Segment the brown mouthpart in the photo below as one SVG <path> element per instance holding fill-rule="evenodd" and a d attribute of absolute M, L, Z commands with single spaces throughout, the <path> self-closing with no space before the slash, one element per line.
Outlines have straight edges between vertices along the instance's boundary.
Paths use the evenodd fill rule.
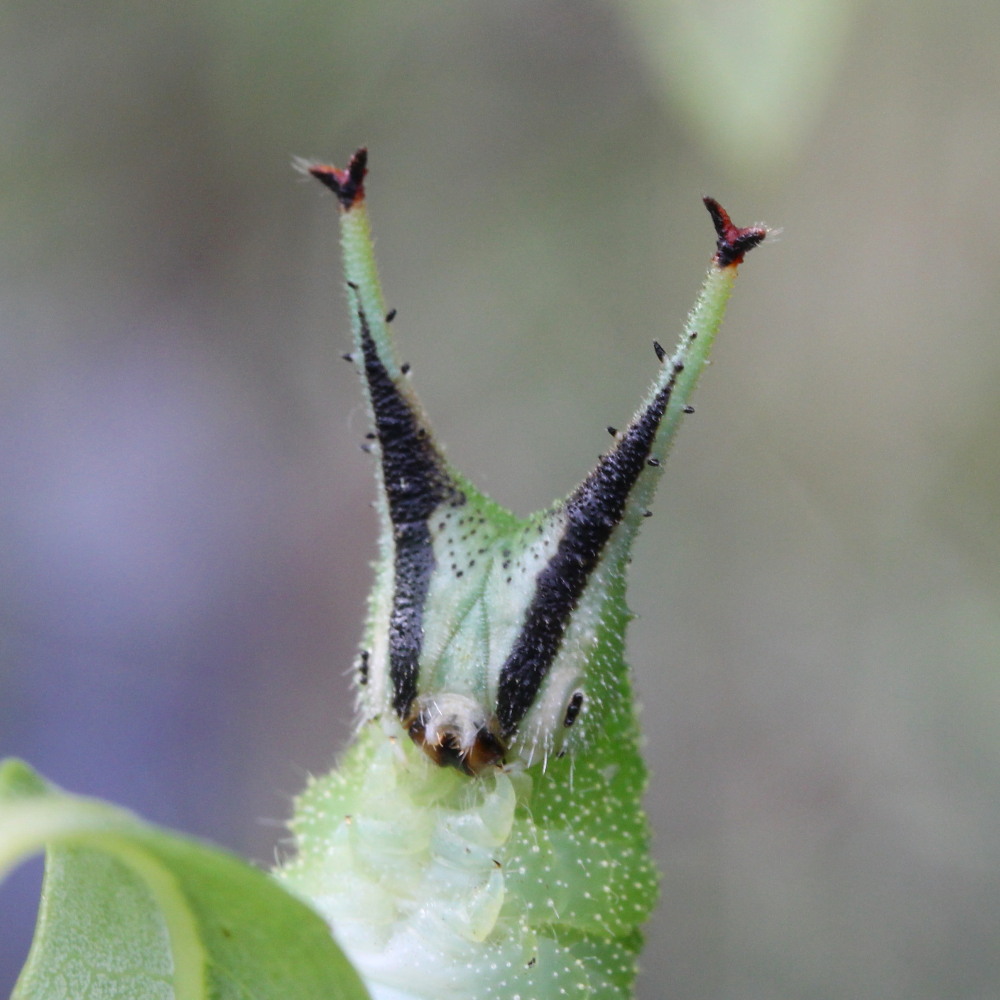
<path fill-rule="evenodd" d="M 435 742 L 430 742 L 425 739 L 421 730 L 415 724 L 409 731 L 412 739 L 436 765 L 444 767 L 452 767 L 469 776 L 476 776 L 488 768 L 498 766 L 502 761 L 505 751 L 503 743 L 489 731 L 480 732 L 473 743 L 467 746 L 462 744 L 457 734 L 450 732 L 441 733 Z"/>
<path fill-rule="evenodd" d="M 703 201 L 710 214 L 717 233 L 717 252 L 712 260 L 721 268 L 740 264 L 746 253 L 758 245 L 766 238 L 768 231 L 764 226 L 737 227 L 733 224 L 728 213 L 714 198 L 704 196 Z"/>
<path fill-rule="evenodd" d="M 319 164 L 308 165 L 308 173 L 333 191 L 345 212 L 364 200 L 364 179 L 367 172 L 367 147 L 361 147 L 353 155 L 346 170 L 329 165 Z"/>
<path fill-rule="evenodd" d="M 436 765 L 452 767 L 470 776 L 501 764 L 507 748 L 499 733 L 499 727 L 495 717 L 486 715 L 466 696 L 455 693 L 417 697 L 401 722 L 414 742 Z"/>

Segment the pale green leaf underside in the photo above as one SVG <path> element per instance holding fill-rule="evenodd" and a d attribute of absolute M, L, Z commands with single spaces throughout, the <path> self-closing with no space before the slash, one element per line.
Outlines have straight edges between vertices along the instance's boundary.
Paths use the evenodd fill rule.
<path fill-rule="evenodd" d="M 111 805 L 66 794 L 47 784 L 20 761 L 12 760 L 0 764 L 0 875 L 31 854 L 47 848 L 46 876 L 35 939 L 13 1000 L 99 1000 L 148 998 L 288 1000 L 365 1000 L 367 992 L 330 935 L 325 922 L 263 872 L 218 849 L 160 830 Z"/>

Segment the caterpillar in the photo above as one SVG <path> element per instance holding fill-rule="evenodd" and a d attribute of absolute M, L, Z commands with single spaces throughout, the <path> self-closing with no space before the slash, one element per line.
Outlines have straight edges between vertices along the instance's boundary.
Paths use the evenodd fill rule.
<path fill-rule="evenodd" d="M 518 518 L 485 496 L 447 463 L 393 348 L 372 250 L 365 191 L 368 152 L 360 148 L 345 169 L 310 163 L 302 167 L 337 196 L 353 341 L 350 357 L 360 374 L 370 420 L 369 449 L 375 458 L 380 536 L 368 617 L 355 674 L 360 720 L 354 742 L 332 773 L 312 779 L 297 801 L 291 825 L 296 851 L 276 872 L 323 915 L 375 1000 L 537 1000 L 571 997 L 617 1000 L 631 996 L 644 924 L 656 900 L 658 877 L 649 853 L 649 832 L 641 800 L 647 779 L 624 652 L 626 624 L 625 576 L 630 547 L 651 500 L 663 461 L 715 336 L 742 256 L 766 237 L 764 227 L 737 228 L 716 201 L 705 199 L 717 232 L 716 254 L 679 344 L 672 356 L 654 341 L 659 371 L 642 405 L 599 462 L 567 498 L 528 518 Z"/>

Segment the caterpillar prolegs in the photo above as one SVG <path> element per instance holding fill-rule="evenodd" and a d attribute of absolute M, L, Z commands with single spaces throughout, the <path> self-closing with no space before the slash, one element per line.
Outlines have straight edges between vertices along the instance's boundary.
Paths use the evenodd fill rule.
<path fill-rule="evenodd" d="M 717 250 L 675 353 L 654 343 L 659 369 L 645 401 L 596 466 L 567 499 L 524 520 L 499 507 L 446 463 L 394 351 L 373 256 L 365 199 L 366 151 L 361 149 L 346 168 L 304 165 L 338 197 L 353 350 L 368 406 L 381 529 L 373 592 L 356 677 L 361 719 L 355 741 L 333 773 L 312 780 L 297 802 L 292 825 L 298 852 L 278 873 L 322 913 L 376 1000 L 545 1000 L 564 997 L 625 998 L 631 995 L 644 924 L 657 896 L 657 876 L 649 856 L 647 822 L 640 803 L 646 779 L 624 650 L 626 625 L 625 572 L 631 543 L 648 508 L 668 450 L 710 349 L 743 255 L 767 235 L 763 227 L 736 228 L 716 201 L 705 199 L 717 232 Z"/>

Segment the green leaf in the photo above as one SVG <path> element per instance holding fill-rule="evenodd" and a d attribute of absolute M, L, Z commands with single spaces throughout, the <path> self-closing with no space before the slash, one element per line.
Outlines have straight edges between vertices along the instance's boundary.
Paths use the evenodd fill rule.
<path fill-rule="evenodd" d="M 77 1000 L 154 998 L 288 1000 L 367 1000 L 367 993 L 320 917 L 266 874 L 216 848 L 159 829 L 110 804 L 61 793 L 19 760 L 0 763 L 0 877 L 27 855 L 47 849 L 45 881 L 34 943 L 14 994 L 14 1000 L 67 997 Z"/>

